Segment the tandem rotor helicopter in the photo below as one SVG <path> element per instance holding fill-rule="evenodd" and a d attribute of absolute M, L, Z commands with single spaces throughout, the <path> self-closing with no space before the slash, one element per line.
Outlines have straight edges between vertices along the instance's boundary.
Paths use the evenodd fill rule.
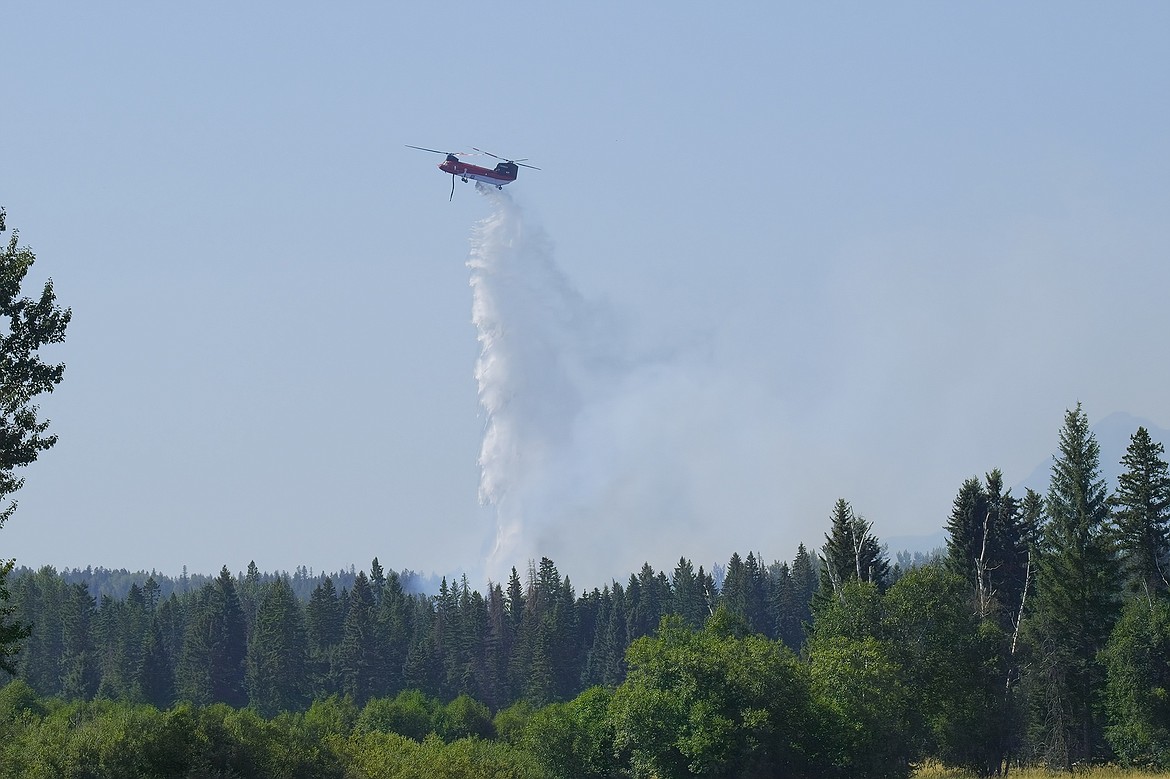
<path fill-rule="evenodd" d="M 452 187 L 449 200 L 453 199 L 456 175 L 465 183 L 472 180 L 494 186 L 498 189 L 516 180 L 519 166 L 539 170 L 541 168 L 523 163 L 527 158 L 512 160 L 506 159 L 472 146 L 475 153 L 485 155 L 501 161 L 493 168 L 487 168 L 464 162 L 458 158 L 473 155 L 465 152 L 447 152 L 421 147 L 409 145 L 406 147 L 428 152 L 447 155 L 445 161 L 438 165 L 439 169 L 452 175 Z"/>

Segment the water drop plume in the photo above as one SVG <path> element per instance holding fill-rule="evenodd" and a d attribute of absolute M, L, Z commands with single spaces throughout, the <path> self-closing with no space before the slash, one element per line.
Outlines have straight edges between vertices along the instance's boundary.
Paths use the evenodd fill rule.
<path fill-rule="evenodd" d="M 685 337 L 679 345 L 632 346 L 627 320 L 604 302 L 585 299 L 556 264 L 552 243 L 540 226 L 505 192 L 482 187 L 493 212 L 474 226 L 468 263 L 473 294 L 473 318 L 481 348 L 475 372 L 486 423 L 479 460 L 481 502 L 494 509 L 497 526 L 486 565 L 488 577 L 500 581 L 513 565 L 522 571 L 528 560 L 547 556 L 583 584 L 591 586 L 638 569 L 643 561 L 672 565 L 681 553 L 717 559 L 735 541 L 725 515 L 752 521 L 760 490 L 745 485 L 775 483 L 758 469 L 772 466 L 760 439 L 773 429 L 757 412 L 766 403 L 741 384 L 728 383 L 707 352 Z"/>

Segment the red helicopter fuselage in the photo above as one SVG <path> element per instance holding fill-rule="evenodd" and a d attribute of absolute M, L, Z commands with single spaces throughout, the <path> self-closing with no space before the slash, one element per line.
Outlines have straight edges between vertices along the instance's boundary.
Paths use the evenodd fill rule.
<path fill-rule="evenodd" d="M 499 187 L 517 180 L 518 167 L 514 162 L 502 161 L 492 169 L 466 163 L 460 160 L 453 154 L 448 154 L 446 160 L 437 167 L 443 171 L 454 176 L 458 176 L 464 181 L 473 180 Z"/>

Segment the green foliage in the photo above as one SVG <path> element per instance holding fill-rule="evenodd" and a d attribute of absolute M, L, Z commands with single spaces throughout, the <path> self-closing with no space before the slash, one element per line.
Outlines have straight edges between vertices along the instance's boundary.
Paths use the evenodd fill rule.
<path fill-rule="evenodd" d="M 811 771 L 809 735 L 816 732 L 808 688 L 808 670 L 782 644 L 757 636 L 739 637 L 712 624 L 695 633 L 676 617 L 664 618 L 656 637 L 639 639 L 628 649 L 629 677 L 614 693 L 611 710 L 616 748 L 629 755 L 634 776 L 677 777 L 700 773 L 714 777 L 801 776 Z"/>
<path fill-rule="evenodd" d="M 499 739 L 515 745 L 520 742 L 524 736 L 528 723 L 536 710 L 531 704 L 526 701 L 521 700 L 508 707 L 497 712 L 493 720 L 493 725 Z"/>
<path fill-rule="evenodd" d="M 478 739 L 464 739 L 448 744 L 434 735 L 420 743 L 397 734 L 373 731 L 355 735 L 337 747 L 350 768 L 347 776 L 353 779 L 481 779 L 486 776 L 495 779 L 545 779 L 547 775 L 530 755 L 504 743 L 483 741 Z"/>
<path fill-rule="evenodd" d="M 560 779 L 602 779 L 619 775 L 620 767 L 614 751 L 615 732 L 609 709 L 614 694 L 606 688 L 595 687 L 586 691 L 570 702 L 549 705 L 532 714 L 525 727 L 522 743 L 524 747 L 552 777 Z"/>
<path fill-rule="evenodd" d="M 840 775 L 854 777 L 900 777 L 908 775 L 912 747 L 903 728 L 911 698 L 899 680 L 902 674 L 887 645 L 873 637 L 859 639 L 837 636 L 830 638 L 819 638 L 810 650 L 810 668 L 813 696 L 829 714 L 822 735 L 829 751 L 828 764 Z"/>
<path fill-rule="evenodd" d="M 51 391 L 62 381 L 65 365 L 45 363 L 40 354 L 41 347 L 63 342 L 72 311 L 57 306 L 51 279 L 44 284 L 39 300 L 21 296 L 21 287 L 36 257 L 31 250 L 18 245 L 18 233 L 14 231 L 6 247 L 0 250 L 0 528 L 15 511 L 16 503 L 3 504 L 24 483 L 15 470 L 33 463 L 41 453 L 54 445 L 58 437 L 47 434 L 50 421 L 39 419 L 35 398 Z M 8 604 L 9 593 L 6 581 L 15 561 L 0 559 L 0 671 L 15 673 L 12 661 L 20 642 L 29 636 L 28 625 L 13 620 L 15 609 Z M 0 207 L 0 233 L 6 232 L 6 212 Z"/>
<path fill-rule="evenodd" d="M 417 690 L 405 690 L 393 698 L 376 698 L 369 701 L 363 708 L 357 719 L 354 730 L 358 733 L 377 732 L 395 733 L 420 742 L 428 735 L 437 731 L 436 721 L 440 711 L 440 705 L 438 701 Z"/>
<path fill-rule="evenodd" d="M 437 734 L 446 741 L 453 741 L 461 738 L 474 737 L 484 739 L 493 739 L 496 735 L 491 713 L 487 707 L 466 694 L 462 694 L 436 712 L 435 723 Z"/>
<path fill-rule="evenodd" d="M 3 501 L 20 487 L 23 480 L 14 475 L 15 469 L 33 463 L 40 453 L 53 446 L 58 438 L 46 434 L 50 422 L 37 418 L 38 408 L 32 403 L 39 395 L 52 392 L 62 380 L 65 365 L 44 363 L 40 355 L 41 347 L 63 342 L 72 311 L 57 306 L 52 280 L 46 282 L 38 300 L 21 296 L 21 287 L 29 270 L 36 260 L 30 248 L 18 246 L 18 233 L 14 231 L 6 248 L 0 250 L 0 526 L 9 518 L 16 505 L 3 506 Z M 0 208 L 0 234 L 6 230 L 4 209 Z"/>
<path fill-rule="evenodd" d="M 1123 765 L 1170 770 L 1170 601 L 1160 599 L 1152 603 L 1142 598 L 1129 602 L 1110 638 L 1103 655 L 1107 671 L 1106 701 L 1111 723 L 1105 734 Z"/>
<path fill-rule="evenodd" d="M 1003 652 L 1005 634 L 992 620 L 983 620 L 970 605 L 968 586 L 960 577 L 937 566 L 923 566 L 909 572 L 890 588 L 883 601 L 883 634 L 899 667 L 900 681 L 910 700 L 903 728 L 911 740 L 912 759 L 916 762 L 931 756 L 953 766 L 965 767 L 986 776 L 998 771 L 1005 757 L 1005 744 L 1012 724 L 1004 694 L 1005 671 Z"/>
<path fill-rule="evenodd" d="M 0 671 L 12 674 L 17 672 L 11 660 L 18 650 L 21 642 L 29 636 L 30 632 L 29 626 L 14 620 L 17 608 L 9 602 L 10 596 L 8 585 L 8 577 L 14 566 L 14 560 L 0 560 Z"/>

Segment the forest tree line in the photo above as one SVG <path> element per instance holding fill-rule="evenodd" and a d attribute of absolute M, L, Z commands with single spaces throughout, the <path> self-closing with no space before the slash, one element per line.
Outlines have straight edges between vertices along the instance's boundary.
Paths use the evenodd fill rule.
<path fill-rule="evenodd" d="M 111 711 L 136 712 L 164 730 L 172 719 L 213 730 L 235 747 L 213 750 L 208 739 L 175 747 L 187 764 L 248 752 L 246 734 L 296 740 L 322 716 L 332 723 L 311 754 L 357 776 L 408 776 L 410 771 L 387 772 L 404 750 L 430 750 L 428 760 L 502 760 L 516 776 L 904 776 L 923 758 L 993 776 L 1017 764 L 1044 764 L 1065 770 L 1097 760 L 1170 769 L 1170 482 L 1163 449 L 1141 428 L 1131 437 L 1117 491 L 1110 493 L 1100 472 L 1099 449 L 1080 406 L 1067 413 L 1047 494 L 1010 495 L 998 470 L 962 483 L 947 521 L 946 555 L 910 570 L 892 564 L 871 525 L 843 499 L 835 503 L 823 547 L 815 553 L 800 547 L 791 563 L 764 564 L 758 555 L 732 556 L 720 580 L 683 558 L 669 574 L 646 565 L 625 582 L 579 593 L 548 558 L 481 594 L 465 582 L 443 582 L 437 595 L 410 594 L 376 562 L 340 590 L 326 577 L 304 602 L 295 597 L 287 577 L 222 573 L 196 590 L 161 598 L 157 584 L 132 585 L 125 598 L 100 597 L 46 569 L 10 581 L 15 614 L 35 624 L 17 659 L 17 678 L 0 693 L 25 702 L 8 708 L 10 744 L 57 738 L 55 751 L 68 754 L 68 722 L 96 722 Z M 254 775 L 296 775 L 274 765 Z"/>

